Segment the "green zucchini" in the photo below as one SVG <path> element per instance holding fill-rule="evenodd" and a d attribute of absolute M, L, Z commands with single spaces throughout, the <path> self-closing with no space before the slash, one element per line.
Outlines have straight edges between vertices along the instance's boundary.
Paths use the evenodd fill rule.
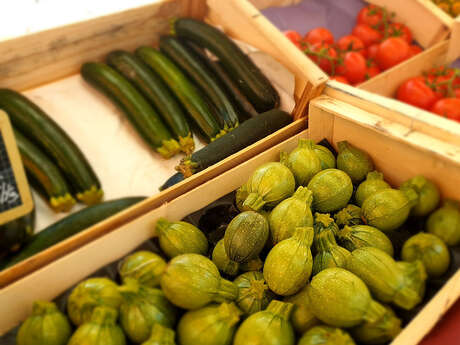
<path fill-rule="evenodd" d="M 34 231 L 35 223 L 35 207 L 29 213 L 19 218 L 13 220 L 0 226 L 0 258 L 12 252 L 19 250 L 22 245 L 31 237 Z"/>
<path fill-rule="evenodd" d="M 22 133 L 26 133 L 27 137 L 49 155 L 60 168 L 71 185 L 74 192 L 78 200 L 90 205 L 100 202 L 103 196 L 101 185 L 95 173 L 82 152 L 70 137 L 64 132 L 62 128 L 41 109 L 21 94 L 9 89 L 0 89 L 0 108 L 7 112 L 14 127 Z"/>
<path fill-rule="evenodd" d="M 280 102 L 279 96 L 277 92 L 262 72 L 240 48 L 222 32 L 216 28 L 201 21 L 190 18 L 179 18 L 174 23 L 174 32 L 177 36 L 193 42 L 209 50 L 218 57 L 223 66 L 228 72 L 230 76 L 239 86 L 243 93 L 253 105 L 258 112 L 263 112 L 278 107 Z"/>
<path fill-rule="evenodd" d="M 180 172 L 186 177 L 203 170 L 212 165 L 269 135 L 292 122 L 292 117 L 287 113 L 277 109 L 273 109 L 248 120 L 244 122 L 232 131 L 195 152 L 190 156 L 184 158 L 175 169 Z"/>
<path fill-rule="evenodd" d="M 103 202 L 99 204 L 87 207 L 64 218 L 49 226 L 45 229 L 31 237 L 22 250 L 15 255 L 5 260 L 0 263 L 0 269 L 10 267 L 70 237 L 107 218 L 145 199 L 144 197 L 127 197 Z"/>
<path fill-rule="evenodd" d="M 66 212 L 70 210 L 75 203 L 75 199 L 72 197 L 70 189 L 65 179 L 62 175 L 58 167 L 37 147 L 19 132 L 15 129 L 14 133 L 24 166 L 28 175 L 33 177 L 33 178 L 39 185 L 39 189 L 45 193 L 48 202 L 52 209 L 57 212 Z"/>
<path fill-rule="evenodd" d="M 148 101 L 155 106 L 162 118 L 169 127 L 177 139 L 181 148 L 185 153 L 189 154 L 194 151 L 194 141 L 184 112 L 180 104 L 160 77 L 147 66 L 137 57 L 134 54 L 121 50 L 110 52 L 107 57 L 107 62 L 127 79 L 136 86 Z"/>
<path fill-rule="evenodd" d="M 141 47 L 136 50 L 136 55 L 139 57 L 157 73 L 166 83 L 179 99 L 187 110 L 198 127 L 209 140 L 211 141 L 226 133 L 217 123 L 212 113 L 212 109 L 208 106 L 199 90 L 187 78 L 175 64 L 167 57 L 162 53 L 150 47 Z"/>
<path fill-rule="evenodd" d="M 199 57 L 177 37 L 171 36 L 162 36 L 160 39 L 160 51 L 166 55 L 179 67 L 184 71 L 187 75 L 201 90 L 210 100 L 217 110 L 219 124 L 227 131 L 237 127 L 239 122 L 237 112 L 231 101 L 225 92 L 222 86 L 205 64 L 203 64 Z"/>
<path fill-rule="evenodd" d="M 130 82 L 114 69 L 103 63 L 84 63 L 81 69 L 81 74 L 86 81 L 108 97 L 122 110 L 144 140 L 157 152 L 165 158 L 169 158 L 177 154 L 180 150 L 179 144 L 172 136 L 170 132 L 163 123 L 156 111 L 152 107 Z"/>
<path fill-rule="evenodd" d="M 196 54 L 200 57 L 203 63 L 207 65 L 212 72 L 218 79 L 225 88 L 226 92 L 230 97 L 233 103 L 239 111 L 238 112 L 239 122 L 241 123 L 250 118 L 258 115 L 258 113 L 253 106 L 238 88 L 237 84 L 233 81 L 225 70 L 221 65 L 219 61 L 215 61 L 208 57 L 204 51 L 204 50 L 192 42 L 185 42 L 186 45 L 193 49 Z"/>

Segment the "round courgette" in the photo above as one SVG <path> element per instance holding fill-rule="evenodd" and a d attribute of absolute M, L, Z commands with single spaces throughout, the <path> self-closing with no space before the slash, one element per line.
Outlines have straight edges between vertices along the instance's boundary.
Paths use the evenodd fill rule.
<path fill-rule="evenodd" d="M 75 203 L 75 199 L 71 196 L 71 191 L 65 179 L 62 175 L 58 167 L 37 147 L 20 133 L 16 129 L 14 132 L 16 140 L 24 166 L 28 175 L 33 177 L 34 181 L 39 184 L 39 189 L 45 193 L 48 202 L 51 208 L 57 212 L 66 212 L 70 210 Z"/>
<path fill-rule="evenodd" d="M 230 39 L 222 32 L 216 28 L 201 21 L 190 18 L 179 18 L 174 23 L 174 33 L 180 37 L 189 40 L 210 51 L 217 56 L 224 67 L 229 73 L 230 77 L 234 80 L 259 113 L 278 107 L 280 102 L 279 96 L 277 92 L 266 77 L 244 52 Z"/>
<path fill-rule="evenodd" d="M 22 250 L 15 255 L 6 259 L 0 263 L 0 269 L 10 267 L 60 242 L 97 223 L 145 199 L 145 197 L 128 197 L 104 202 L 99 204 L 87 207 L 64 218 L 49 226 L 43 230 L 31 237 Z"/>
<path fill-rule="evenodd" d="M 77 199 L 87 204 L 94 204 L 100 201 L 103 196 L 103 192 L 99 180 L 82 152 L 75 143 L 54 120 L 53 120 L 41 109 L 24 96 L 10 89 L 0 89 L 0 108 L 7 112 L 14 127 L 49 155 L 60 168 L 71 185 L 73 190 L 76 194 Z"/>
<path fill-rule="evenodd" d="M 170 132 L 163 123 L 156 111 L 152 107 L 130 82 L 114 69 L 103 63 L 84 63 L 81 69 L 81 74 L 86 81 L 106 95 L 110 99 L 124 112 L 137 131 L 152 148 L 165 158 L 169 158 L 179 152 L 180 148 L 178 143 L 172 136 Z"/>
<path fill-rule="evenodd" d="M 226 133 L 218 124 L 210 108 L 204 99 L 204 97 L 194 84 L 191 83 L 180 69 L 167 57 L 162 53 L 150 47 L 141 47 L 136 50 L 136 55 L 138 56 L 157 73 L 176 95 L 182 103 L 198 127 L 209 140 L 211 141 Z"/>
<path fill-rule="evenodd" d="M 209 69 L 192 50 L 178 38 L 169 35 L 160 37 L 160 50 L 166 55 L 178 66 L 179 66 L 210 100 L 217 109 L 217 119 L 221 127 L 228 131 L 238 126 L 239 121 L 237 112 L 230 99 L 225 92 L 223 87 L 215 76 Z"/>
<path fill-rule="evenodd" d="M 118 50 L 110 53 L 107 57 L 107 63 L 118 71 L 127 79 L 134 84 L 149 102 L 155 106 L 162 118 L 169 127 L 177 139 L 182 150 L 188 154 L 194 151 L 194 143 L 191 131 L 187 122 L 186 115 L 177 99 L 172 93 L 162 79 L 138 58 L 133 54 L 126 51 Z"/>

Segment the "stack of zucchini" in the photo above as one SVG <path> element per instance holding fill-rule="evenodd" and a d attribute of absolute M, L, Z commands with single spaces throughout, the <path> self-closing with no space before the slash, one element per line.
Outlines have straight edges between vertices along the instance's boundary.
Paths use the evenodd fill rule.
<path fill-rule="evenodd" d="M 161 37 L 158 50 L 147 46 L 140 47 L 133 53 L 119 50 L 111 52 L 107 57 L 107 63 L 85 63 L 80 71 L 85 80 L 108 96 L 126 115 L 143 138 L 153 149 L 165 158 L 170 158 L 181 151 L 189 155 L 193 152 L 195 147 L 190 127 L 195 128 L 198 134 L 209 143 L 231 131 L 247 118 L 272 109 L 279 105 L 279 96 L 268 80 L 251 60 L 224 34 L 212 26 L 193 19 L 181 18 L 174 21 L 174 34 Z M 211 51 L 220 61 L 212 61 L 203 49 Z"/>

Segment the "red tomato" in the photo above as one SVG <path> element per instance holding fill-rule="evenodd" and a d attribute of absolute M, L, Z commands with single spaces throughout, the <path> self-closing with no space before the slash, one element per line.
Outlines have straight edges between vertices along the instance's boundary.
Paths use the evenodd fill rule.
<path fill-rule="evenodd" d="M 367 49 L 367 57 L 370 59 L 376 59 L 377 54 L 379 46 L 379 44 L 371 44 Z"/>
<path fill-rule="evenodd" d="M 415 55 L 416 55 L 421 52 L 423 51 L 422 48 L 417 45 L 413 44 L 414 45 L 410 45 L 409 50 L 409 57 L 407 58 L 410 58 Z"/>
<path fill-rule="evenodd" d="M 368 25 L 364 24 L 359 24 L 353 28 L 352 34 L 360 39 L 364 43 L 365 47 L 368 47 L 373 44 L 378 43 L 382 40 L 382 34 Z"/>
<path fill-rule="evenodd" d="M 405 25 L 401 23 L 390 23 L 389 25 L 388 32 L 389 36 L 394 37 L 399 37 L 403 39 L 408 43 L 411 44 L 413 40 L 413 38 L 411 30 Z"/>
<path fill-rule="evenodd" d="M 350 84 L 347 78 L 341 75 L 338 75 L 330 77 L 331 80 L 335 80 L 342 83 L 349 85 Z"/>
<path fill-rule="evenodd" d="M 338 55 L 335 49 L 330 46 L 329 44 L 325 43 L 317 43 L 310 46 L 307 55 L 324 71 L 329 74 L 331 74 L 335 66 Z"/>
<path fill-rule="evenodd" d="M 343 37 L 338 40 L 337 45 L 338 48 L 341 52 L 354 51 L 364 54 L 364 45 L 362 41 L 359 38 L 352 35 L 348 35 Z"/>
<path fill-rule="evenodd" d="M 368 5 L 360 10 L 357 17 L 357 24 L 365 24 L 377 29 L 382 27 L 383 25 L 383 9 L 378 7 L 379 6 L 372 5 Z"/>
<path fill-rule="evenodd" d="M 399 86 L 397 93 L 397 99 L 407 103 L 418 107 L 424 109 L 430 109 L 437 100 L 436 96 L 432 89 L 426 84 L 424 78 L 421 76 L 420 76 L 409 79 Z"/>
<path fill-rule="evenodd" d="M 304 41 L 310 43 L 310 44 L 321 43 L 333 44 L 334 43 L 334 39 L 333 35 L 328 29 L 320 27 L 319 27 L 312 30 L 307 33 L 304 39 Z"/>
<path fill-rule="evenodd" d="M 288 31 L 284 31 L 284 35 L 293 43 L 298 47 L 301 48 L 301 44 L 300 43 L 302 39 L 302 37 L 297 31 L 291 30 L 286 30 Z"/>
<path fill-rule="evenodd" d="M 435 113 L 453 120 L 460 122 L 460 98 L 444 98 L 439 100 L 434 104 L 430 110 Z"/>
<path fill-rule="evenodd" d="M 381 71 L 375 62 L 376 61 L 371 60 L 367 60 L 366 64 L 367 64 L 366 68 L 366 72 L 365 79 L 367 80 L 379 74 Z"/>
<path fill-rule="evenodd" d="M 404 40 L 400 38 L 396 37 L 390 37 L 381 43 L 378 50 L 376 60 L 379 67 L 383 70 L 390 68 L 399 63 L 407 59 L 409 55 L 409 51 L 410 49 L 408 43 Z"/>
<path fill-rule="evenodd" d="M 339 65 L 337 65 L 336 72 L 339 75 L 346 77 L 349 82 L 353 84 L 359 83 L 365 80 L 366 68 L 366 61 L 364 57 L 360 54 L 356 52 L 348 52 L 344 55 L 343 59 Z"/>
<path fill-rule="evenodd" d="M 460 88 L 456 88 L 458 89 L 455 89 L 454 94 L 455 92 L 455 97 L 460 99 Z"/>

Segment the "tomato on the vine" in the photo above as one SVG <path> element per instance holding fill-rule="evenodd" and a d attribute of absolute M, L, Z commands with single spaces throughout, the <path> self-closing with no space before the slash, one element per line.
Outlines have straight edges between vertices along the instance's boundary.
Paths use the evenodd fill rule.
<path fill-rule="evenodd" d="M 307 48 L 307 55 L 324 71 L 329 74 L 333 73 L 338 55 L 335 49 L 326 43 L 318 43 L 311 45 Z"/>
<path fill-rule="evenodd" d="M 347 78 L 350 83 L 354 84 L 359 83 L 365 80 L 366 68 L 366 61 L 364 57 L 360 54 L 356 52 L 347 52 L 343 57 L 341 62 L 337 65 L 336 70 L 336 74 L 341 75 Z"/>
<path fill-rule="evenodd" d="M 338 40 L 337 45 L 338 49 L 342 52 L 355 51 L 360 53 L 364 56 L 365 52 L 365 48 L 363 43 L 358 37 L 351 35 L 346 35 L 348 36 L 344 36 Z"/>
<path fill-rule="evenodd" d="M 401 23 L 390 23 L 388 29 L 388 35 L 391 37 L 399 37 L 403 39 L 408 43 L 411 44 L 413 40 L 413 38 L 411 30 L 405 25 Z"/>
<path fill-rule="evenodd" d="M 335 80 L 342 83 L 349 85 L 350 84 L 347 78 L 341 75 L 337 75 L 330 77 L 331 80 Z"/>
<path fill-rule="evenodd" d="M 370 59 L 376 59 L 377 54 L 378 52 L 379 44 L 371 44 L 367 49 L 367 58 Z"/>
<path fill-rule="evenodd" d="M 426 84 L 425 80 L 422 76 L 418 76 L 409 79 L 399 86 L 397 93 L 397 99 L 401 101 L 405 102 L 423 109 L 430 109 L 437 100 L 437 98 L 433 90 Z"/>
<path fill-rule="evenodd" d="M 291 30 L 286 30 L 288 31 L 284 31 L 284 35 L 293 43 L 298 47 L 300 48 L 301 46 L 300 41 L 301 43 L 302 37 L 297 31 Z"/>
<path fill-rule="evenodd" d="M 383 21 L 383 9 L 375 5 L 370 5 L 363 7 L 359 12 L 357 18 L 357 24 L 365 24 L 377 29 L 378 29 L 382 28 L 384 24 Z"/>
<path fill-rule="evenodd" d="M 333 35 L 328 29 L 320 27 L 313 29 L 307 33 L 304 39 L 304 41 L 310 44 L 321 43 L 333 44 L 334 43 L 334 39 Z"/>
<path fill-rule="evenodd" d="M 455 97 L 460 99 L 460 88 L 458 88 L 454 90 Z"/>
<path fill-rule="evenodd" d="M 417 45 L 413 44 L 409 46 L 409 54 L 408 58 L 410 58 L 415 55 L 423 51 L 422 48 Z"/>
<path fill-rule="evenodd" d="M 453 120 L 460 122 L 460 98 L 444 98 L 439 100 L 434 104 L 430 110 L 435 113 Z"/>
<path fill-rule="evenodd" d="M 376 61 L 371 60 L 367 60 L 366 63 L 366 70 L 365 79 L 367 80 L 379 74 L 381 71 L 375 62 Z"/>
<path fill-rule="evenodd" d="M 404 40 L 400 38 L 396 37 L 390 37 L 382 42 L 379 46 L 376 59 L 377 63 L 382 70 L 385 70 L 392 67 L 397 64 L 407 59 L 409 55 L 409 47 L 408 43 Z"/>
<path fill-rule="evenodd" d="M 373 44 L 378 43 L 382 40 L 382 33 L 374 29 L 370 26 L 365 24 L 359 24 L 353 28 L 352 33 L 352 34 L 360 39 L 364 44 L 367 47 Z"/>

